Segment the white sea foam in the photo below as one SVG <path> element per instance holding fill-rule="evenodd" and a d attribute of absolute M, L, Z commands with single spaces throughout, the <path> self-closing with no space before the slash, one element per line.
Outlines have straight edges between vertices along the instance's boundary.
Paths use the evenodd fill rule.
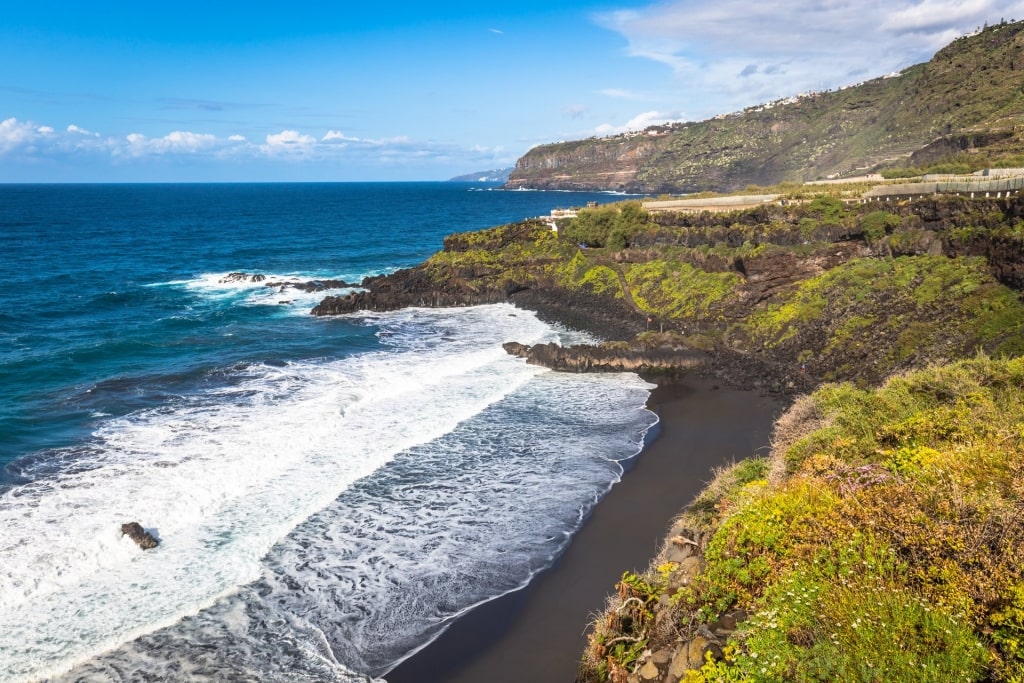
<path fill-rule="evenodd" d="M 360 680 L 353 671 L 379 676 L 439 634 L 456 617 L 477 604 L 522 586 L 554 560 L 594 503 L 621 474 L 620 460 L 636 453 L 653 416 L 642 408 L 649 386 L 632 375 L 601 376 L 542 373 L 443 436 L 403 451 L 384 467 L 361 480 L 274 545 L 265 558 L 261 578 L 177 625 L 148 635 L 79 667 L 61 681 L 132 679 L 118 672 L 132 672 L 136 677 L 220 681 L 270 680 L 293 681 Z"/>
<path fill-rule="evenodd" d="M 401 454 L 441 439 L 503 398 L 515 394 L 542 372 L 504 354 L 502 341 L 545 342 L 554 334 L 534 317 L 507 306 L 492 306 L 454 311 L 406 310 L 373 321 L 390 329 L 389 349 L 336 361 L 248 367 L 229 384 L 102 424 L 63 472 L 11 489 L 0 502 L 0 681 L 22 681 L 52 675 L 97 654 L 192 615 L 199 624 L 218 609 L 229 609 L 217 626 L 230 632 L 244 610 L 231 600 L 255 601 L 258 609 L 266 609 L 249 588 L 235 598 L 216 603 L 251 581 L 273 586 L 292 569 L 268 570 L 263 558 L 302 522 L 332 507 L 339 495 Z M 296 647 L 340 678 L 347 674 L 331 652 L 342 636 L 329 634 L 316 646 L 317 621 L 303 618 L 301 608 L 286 617 L 297 624 L 289 633 L 306 633 Z M 157 550 L 142 552 L 118 532 L 121 523 L 136 520 L 153 530 L 163 542 Z M 373 562 L 364 558 L 354 575 L 372 574 Z M 335 588 L 320 586 L 302 569 L 297 576 L 330 594 Z M 341 661 L 376 663 L 374 657 L 348 655 Z M 385 529 L 390 511 L 374 522 Z M 271 557 L 288 556 L 288 550 L 275 550 Z M 333 511 L 332 525 L 346 513 Z"/>
<path fill-rule="evenodd" d="M 359 282 L 364 277 L 379 273 L 375 272 L 351 276 L 290 273 L 285 274 L 259 273 L 264 279 L 251 279 L 257 273 L 247 273 L 248 277 L 242 278 L 231 277 L 234 273 L 204 273 L 194 278 L 158 283 L 150 286 L 167 286 L 184 288 L 218 304 L 229 303 L 248 306 L 272 306 L 291 314 L 304 315 L 327 295 L 345 295 L 357 288 L 345 288 L 308 292 L 298 289 L 294 285 L 325 280 L 344 280 L 348 282 Z"/>

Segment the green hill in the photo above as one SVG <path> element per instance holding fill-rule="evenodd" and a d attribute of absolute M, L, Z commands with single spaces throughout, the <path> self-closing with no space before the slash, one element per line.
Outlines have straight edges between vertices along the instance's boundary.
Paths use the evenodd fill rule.
<path fill-rule="evenodd" d="M 929 62 L 851 87 L 764 105 L 702 122 L 653 127 L 637 133 L 538 146 L 521 157 L 510 177 L 508 187 L 623 190 L 650 193 L 736 190 L 747 186 L 855 175 L 871 169 L 954 160 L 972 169 L 996 165 L 1024 166 L 1024 21 L 991 26 L 973 36 L 959 38 L 938 52 Z"/>

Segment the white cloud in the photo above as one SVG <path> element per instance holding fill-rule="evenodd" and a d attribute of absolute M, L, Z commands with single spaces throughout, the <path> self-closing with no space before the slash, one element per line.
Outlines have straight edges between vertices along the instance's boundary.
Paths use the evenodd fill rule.
<path fill-rule="evenodd" d="M 504 31 L 494 28 L 489 28 L 488 30 L 493 33 L 495 34 L 502 35 L 504 34 Z"/>
<path fill-rule="evenodd" d="M 87 163 L 94 167 L 98 164 L 149 164 L 162 160 L 189 159 L 191 163 L 224 164 L 264 161 L 272 163 L 312 164 L 346 162 L 369 168 L 375 165 L 392 167 L 415 164 L 428 168 L 432 164 L 456 163 L 465 167 L 509 165 L 513 161 L 502 148 L 479 145 L 464 146 L 446 142 L 420 141 L 404 136 L 372 139 L 354 137 L 331 129 L 320 139 L 301 131 L 288 129 L 266 135 L 264 144 L 255 143 L 238 134 L 222 137 L 207 133 L 177 130 L 160 137 L 134 132 L 122 137 L 105 137 L 72 124 L 62 131 L 46 125 L 9 118 L 0 122 L 0 156 L 19 161 L 55 160 L 63 164 Z"/>
<path fill-rule="evenodd" d="M 666 113 L 655 111 L 650 111 L 639 114 L 622 125 L 617 126 L 610 124 L 603 124 L 597 127 L 594 132 L 600 135 L 608 135 L 634 131 L 641 131 L 651 126 L 673 122 L 683 121 L 683 115 L 680 113 Z"/>
<path fill-rule="evenodd" d="M 284 130 L 276 134 L 267 134 L 266 139 L 267 145 L 273 148 L 281 147 L 290 148 L 311 146 L 317 142 L 314 137 L 292 130 Z"/>
<path fill-rule="evenodd" d="M 96 133 L 80 127 L 71 123 L 66 129 L 68 133 L 78 134 L 80 135 L 94 137 L 99 137 L 99 133 Z"/>
<path fill-rule="evenodd" d="M 149 155 L 182 154 L 195 154 L 201 151 L 213 148 L 218 145 L 218 140 L 215 135 L 194 133 L 189 131 L 174 131 L 160 138 L 149 138 L 143 134 L 133 133 L 126 136 L 127 146 L 121 152 L 134 157 Z"/>
<path fill-rule="evenodd" d="M 952 28 L 978 24 L 976 22 L 991 19 L 998 10 L 998 5 L 1008 5 L 1012 7 L 1015 3 L 1000 3 L 989 0 L 924 0 L 891 12 L 881 25 L 881 29 L 898 33 L 913 32 L 936 32 L 940 34 Z"/>
<path fill-rule="evenodd" d="M 17 148 L 33 142 L 39 134 L 37 127 L 27 121 L 23 123 L 12 117 L 0 122 L 0 153 L 6 153 Z"/>
<path fill-rule="evenodd" d="M 337 142 L 359 142 L 359 138 L 349 137 L 340 131 L 330 130 L 322 137 L 321 141 L 326 143 Z"/>
<path fill-rule="evenodd" d="M 666 0 L 644 7 L 597 15 L 596 22 L 622 35 L 628 41 L 627 54 L 669 65 L 674 73 L 674 100 L 704 117 L 803 92 L 833 88 L 889 73 L 929 59 L 935 51 L 957 36 L 1004 18 L 1024 18 L 1024 0 L 777 0 L 771 3 L 752 3 L 747 0 Z"/>

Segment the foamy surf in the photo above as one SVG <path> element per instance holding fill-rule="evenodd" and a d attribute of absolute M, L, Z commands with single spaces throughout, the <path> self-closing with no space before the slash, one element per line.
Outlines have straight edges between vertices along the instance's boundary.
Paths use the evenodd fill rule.
<path fill-rule="evenodd" d="M 437 637 L 451 621 L 474 606 L 521 587 L 555 560 L 595 503 L 623 472 L 619 460 L 635 455 L 654 417 L 642 407 L 650 386 L 632 375 L 570 375 L 543 372 L 439 438 L 408 449 L 371 475 L 356 482 L 329 505 L 294 529 L 265 555 L 261 577 L 210 607 L 169 627 L 144 636 L 78 667 L 60 681 L 159 679 L 222 681 L 350 681 L 385 675 L 402 660 Z"/>
<path fill-rule="evenodd" d="M 203 273 L 193 278 L 157 283 L 150 286 L 182 288 L 214 303 L 221 304 L 225 303 L 248 306 L 273 306 L 292 314 L 305 314 L 328 294 L 336 296 L 359 290 L 355 287 L 315 291 L 304 291 L 298 286 L 310 283 L 330 281 L 360 282 L 363 278 L 379 272 L 354 274 L 334 275 L 299 273 L 269 273 L 261 272 L 233 272 Z"/>
<path fill-rule="evenodd" d="M 401 452 L 440 438 L 541 373 L 505 355 L 499 344 L 509 338 L 541 340 L 552 336 L 546 325 L 505 305 L 460 311 L 406 311 L 390 316 L 392 350 L 327 362 L 248 367 L 232 383 L 104 423 L 63 472 L 15 488 L 5 494 L 0 513 L 4 566 L 0 571 L 0 655 L 0 680 L 28 680 L 53 675 L 87 658 L 194 614 L 263 575 L 266 553 L 299 524 L 327 506 L 355 482 L 373 473 Z M 144 554 L 119 534 L 120 524 L 133 519 L 155 529 L 163 545 Z M 459 341 L 445 341 L 449 329 Z"/>

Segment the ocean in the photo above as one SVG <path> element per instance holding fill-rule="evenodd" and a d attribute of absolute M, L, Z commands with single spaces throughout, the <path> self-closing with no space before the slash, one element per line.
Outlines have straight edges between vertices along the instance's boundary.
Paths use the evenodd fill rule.
<path fill-rule="evenodd" d="M 358 282 L 364 277 L 416 264 L 441 248 L 442 237 L 617 196 L 580 193 L 512 192 L 472 183 L 354 183 L 344 184 L 0 185 L 0 268 L 5 282 L 0 330 L 0 681 L 359 681 L 380 678 L 475 606 L 522 587 L 556 560 L 597 501 L 616 482 L 657 418 L 644 407 L 651 386 L 634 375 L 563 375 L 526 365 L 502 352 L 504 341 L 568 343 L 586 338 L 505 304 L 458 309 L 414 309 L 321 319 L 308 314 L 325 293 L 300 291 L 292 283 L 332 279 Z M 135 520 L 161 540 L 159 548 L 143 552 L 119 530 Z"/>

